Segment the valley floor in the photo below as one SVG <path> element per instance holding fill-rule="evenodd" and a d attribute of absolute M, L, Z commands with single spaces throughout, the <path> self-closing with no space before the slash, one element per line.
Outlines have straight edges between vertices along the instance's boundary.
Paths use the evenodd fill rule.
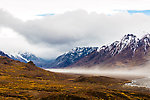
<path fill-rule="evenodd" d="M 131 82 L 126 80 L 122 79 L 113 78 L 101 76 L 90 76 L 82 75 L 84 76 L 76 75 L 69 75 L 69 77 L 63 76 L 63 74 L 61 75 L 62 79 L 58 79 L 58 77 L 54 74 L 52 79 L 43 79 L 44 76 L 36 77 L 36 78 L 21 76 L 20 77 L 6 76 L 1 75 L 0 78 L 0 99 L 3 100 L 7 99 L 12 100 L 21 100 L 19 99 L 26 100 L 101 100 L 99 99 L 106 100 L 138 100 L 136 99 L 143 100 L 150 99 L 150 93 L 148 89 L 144 88 L 132 87 L 124 85 L 126 83 Z"/>

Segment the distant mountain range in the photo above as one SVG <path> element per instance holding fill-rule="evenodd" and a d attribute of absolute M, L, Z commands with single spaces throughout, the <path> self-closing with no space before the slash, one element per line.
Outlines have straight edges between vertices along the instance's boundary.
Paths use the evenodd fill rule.
<path fill-rule="evenodd" d="M 10 53 L 6 53 L 2 51 L 0 51 L 0 56 L 5 56 L 14 60 L 16 60 L 27 63 L 30 61 L 33 61 L 36 66 L 41 67 L 43 67 L 48 64 L 46 63 L 50 63 L 52 60 L 43 59 L 34 55 L 34 54 L 26 52 L 24 53 L 18 52 Z"/>
<path fill-rule="evenodd" d="M 59 56 L 54 60 L 46 60 L 36 56 L 34 54 L 30 53 L 6 53 L 2 51 L 0 51 L 0 55 L 3 56 L 5 56 L 12 59 L 27 63 L 27 62 L 32 61 L 34 62 L 36 66 L 46 68 L 57 68 L 74 67 L 78 67 L 82 66 L 86 67 L 97 66 L 114 67 L 135 66 L 142 65 L 146 63 L 146 62 L 150 60 L 150 48 L 149 50 L 150 44 L 150 34 L 145 35 L 144 37 L 140 39 L 135 36 L 136 35 L 130 34 L 126 34 L 120 41 L 116 41 L 109 45 L 104 46 L 100 47 L 77 47 Z"/>
<path fill-rule="evenodd" d="M 111 67 L 118 66 L 116 67 L 133 66 L 142 65 L 149 60 L 149 56 L 150 54 L 149 50 L 150 44 L 150 34 L 145 35 L 144 37 L 140 39 L 135 36 L 136 35 L 130 34 L 126 34 L 120 41 L 116 41 L 109 45 L 100 47 L 78 47 L 68 52 L 63 54 L 58 57 L 51 63 L 46 66 L 47 67 L 51 68 L 55 68 L 74 67 L 78 67 L 80 66 L 89 67 L 98 65 Z"/>
<path fill-rule="evenodd" d="M 53 61 L 45 66 L 48 68 L 62 68 L 67 67 L 75 63 L 84 57 L 90 54 L 95 51 L 97 51 L 98 47 L 77 47 L 75 48 L 70 51 L 63 54 L 58 57 Z"/>
<path fill-rule="evenodd" d="M 132 34 L 127 34 L 129 35 L 125 35 L 121 40 L 122 41 L 116 41 L 110 45 L 106 46 L 103 46 L 96 51 L 88 55 L 88 56 L 81 59 L 77 62 L 72 65 L 71 66 L 71 67 L 76 66 L 84 66 L 89 67 L 93 66 L 98 65 L 102 67 L 102 66 L 113 67 L 115 66 L 116 67 L 135 66 L 137 66 L 145 64 L 146 62 L 150 60 L 150 55 L 149 57 L 150 51 L 149 52 L 150 42 L 150 34 L 145 35 L 144 37 L 140 39 L 136 37 L 136 36 Z"/>

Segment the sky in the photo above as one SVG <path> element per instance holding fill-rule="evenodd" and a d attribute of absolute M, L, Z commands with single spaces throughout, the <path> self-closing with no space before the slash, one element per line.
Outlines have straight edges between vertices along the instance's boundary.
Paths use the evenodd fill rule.
<path fill-rule="evenodd" d="M 76 47 L 91 46 L 96 46 L 100 47 L 100 46 L 109 44 L 117 40 L 119 40 L 126 34 L 132 33 L 140 37 L 144 36 L 144 34 L 150 33 L 150 5 L 149 7 L 150 1 L 148 0 L 0 0 L 0 46 L 2 51 L 9 52 L 19 52 L 21 51 L 26 52 L 30 52 L 38 56 L 43 58 L 52 59 Z"/>

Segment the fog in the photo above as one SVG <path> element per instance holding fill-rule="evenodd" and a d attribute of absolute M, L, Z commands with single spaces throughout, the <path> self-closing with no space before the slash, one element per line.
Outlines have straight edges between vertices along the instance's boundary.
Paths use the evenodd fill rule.
<path fill-rule="evenodd" d="M 143 66 L 126 67 L 121 68 L 117 67 L 109 68 L 110 67 L 103 68 L 105 67 L 101 68 L 100 66 L 94 66 L 90 68 L 82 67 L 78 68 L 80 67 L 69 68 L 61 69 L 45 69 L 53 72 L 61 73 L 74 74 L 94 75 L 99 76 L 100 76 L 118 77 L 119 78 L 132 79 L 141 78 L 148 77 L 149 79 L 150 75 L 150 67 L 147 63 L 147 65 Z"/>
<path fill-rule="evenodd" d="M 131 83 L 127 83 L 124 85 L 132 86 L 143 87 L 150 88 L 150 63 L 145 64 L 147 65 L 140 66 L 120 67 L 117 66 L 112 68 L 111 66 L 111 68 L 105 67 L 106 68 L 99 66 L 94 66 L 90 68 L 82 67 L 78 68 L 80 67 L 69 68 L 61 69 L 45 69 L 53 72 L 61 73 L 70 74 L 72 74 L 86 75 L 95 76 L 105 76 L 109 77 L 118 78 L 129 80 L 131 81 Z"/>

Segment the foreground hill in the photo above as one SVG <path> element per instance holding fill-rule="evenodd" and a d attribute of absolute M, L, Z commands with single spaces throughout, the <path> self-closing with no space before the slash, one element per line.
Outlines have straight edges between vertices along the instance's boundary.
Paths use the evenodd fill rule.
<path fill-rule="evenodd" d="M 128 82 L 130 82 L 129 81 L 122 79 L 112 78 L 101 76 L 88 76 L 72 75 L 68 75 L 50 72 L 40 68 L 36 67 L 33 62 L 25 63 L 17 61 L 11 59 L 6 57 L 0 56 L 0 100 L 53 100 L 98 100 L 102 99 L 107 100 L 128 100 L 132 99 L 137 100 L 135 99 L 145 100 L 150 98 L 150 93 L 148 89 L 135 87 L 125 86 L 124 84 Z"/>
<path fill-rule="evenodd" d="M 57 74 L 47 71 L 35 66 L 35 64 L 31 61 L 27 63 L 25 63 L 11 59 L 7 57 L 0 56 L 0 75 L 3 76 L 21 77 L 31 78 L 40 79 L 38 78 L 45 79 L 51 79 L 51 80 L 55 79 L 54 77 L 58 78 L 59 80 L 59 78 L 61 75 L 62 74 Z M 62 76 L 61 78 L 63 78 Z"/>

